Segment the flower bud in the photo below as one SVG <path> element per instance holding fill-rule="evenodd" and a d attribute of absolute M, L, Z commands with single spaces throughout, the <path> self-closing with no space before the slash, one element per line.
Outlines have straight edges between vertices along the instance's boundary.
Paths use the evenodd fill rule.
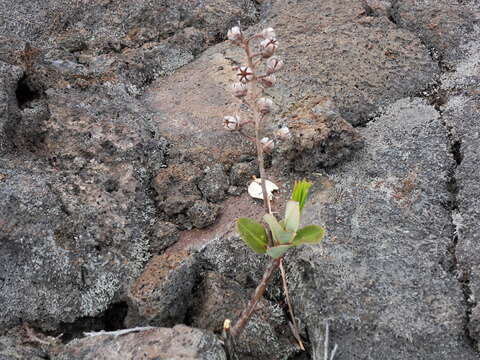
<path fill-rule="evenodd" d="M 290 138 L 291 134 L 289 129 L 287 126 L 283 126 L 283 127 L 277 130 L 276 134 L 278 138 L 282 140 L 286 140 Z"/>
<path fill-rule="evenodd" d="M 260 79 L 261 84 L 266 88 L 270 88 L 270 87 L 274 86 L 275 82 L 276 82 L 276 78 L 274 74 L 271 74 L 271 75 L 264 77 Z"/>
<path fill-rule="evenodd" d="M 229 40 L 235 43 L 240 42 L 243 38 L 243 36 L 241 30 L 239 26 L 234 26 L 227 32 L 227 36 Z"/>
<path fill-rule="evenodd" d="M 274 29 L 270 27 L 271 28 L 267 28 L 263 29 L 260 35 L 265 39 L 275 38 L 276 36 Z"/>
<path fill-rule="evenodd" d="M 244 83 L 240 82 L 236 82 L 232 84 L 232 92 L 235 97 L 241 98 L 245 96 L 247 94 L 248 90 L 247 85 Z"/>
<path fill-rule="evenodd" d="M 261 139 L 260 142 L 262 144 L 262 148 L 264 152 L 269 153 L 273 151 L 275 145 L 273 140 L 272 140 L 267 137 L 265 137 Z"/>
<path fill-rule="evenodd" d="M 268 59 L 267 64 L 267 74 L 271 74 L 278 71 L 283 68 L 284 64 L 284 62 L 280 59 L 276 57 L 272 57 Z"/>
<path fill-rule="evenodd" d="M 264 114 L 268 114 L 270 112 L 273 105 L 273 101 L 269 98 L 263 97 L 259 99 L 258 99 L 257 103 L 260 113 L 266 115 Z"/>
<path fill-rule="evenodd" d="M 237 73 L 237 77 L 240 82 L 244 82 L 244 83 L 252 80 L 253 78 L 253 72 L 251 68 L 244 66 L 240 66 L 242 67 L 238 67 Z"/>
<path fill-rule="evenodd" d="M 278 42 L 275 38 L 272 38 L 268 39 L 262 40 L 260 44 L 262 48 L 262 57 L 264 58 L 268 58 L 272 56 L 275 52 L 278 47 Z"/>
<path fill-rule="evenodd" d="M 240 119 L 238 115 L 234 115 L 236 116 L 226 116 L 225 115 L 223 124 L 225 129 L 229 131 L 234 131 L 239 129 L 240 127 Z"/>

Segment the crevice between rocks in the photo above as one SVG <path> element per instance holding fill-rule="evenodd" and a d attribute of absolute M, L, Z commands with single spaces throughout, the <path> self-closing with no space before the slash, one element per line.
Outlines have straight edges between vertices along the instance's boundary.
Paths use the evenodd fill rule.
<path fill-rule="evenodd" d="M 466 341 L 476 352 L 477 346 L 477 342 L 470 334 L 469 326 L 473 305 L 470 300 L 472 293 L 469 283 L 469 274 L 467 269 L 462 269 L 459 263 L 456 252 L 459 238 L 455 223 L 455 216 L 458 211 L 459 206 L 457 198 L 459 189 L 459 185 L 457 179 L 457 168 L 461 165 L 463 158 L 461 149 L 462 145 L 462 140 L 455 132 L 453 128 L 446 121 L 443 115 L 443 106 L 447 103 L 449 94 L 441 85 L 440 75 L 436 82 L 420 93 L 418 96 L 427 100 L 430 105 L 439 113 L 439 120 L 446 131 L 448 151 L 453 158 L 454 162 L 448 171 L 446 185 L 449 196 L 447 208 L 450 218 L 450 236 L 451 242 L 448 247 L 449 259 L 447 262 L 446 270 L 454 276 L 460 283 L 466 308 L 465 312 L 463 329 Z M 431 58 L 438 64 L 441 74 L 452 70 L 444 66 L 436 50 L 424 44 L 430 51 Z"/>

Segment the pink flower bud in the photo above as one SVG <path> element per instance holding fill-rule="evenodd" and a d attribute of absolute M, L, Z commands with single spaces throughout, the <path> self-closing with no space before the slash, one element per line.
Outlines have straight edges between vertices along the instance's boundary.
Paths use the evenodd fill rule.
<path fill-rule="evenodd" d="M 283 126 L 283 127 L 277 130 L 276 134 L 278 138 L 282 140 L 286 140 L 290 138 L 291 134 L 289 129 L 287 126 Z"/>
<path fill-rule="evenodd" d="M 276 81 L 276 78 L 274 74 L 271 74 L 271 75 L 261 78 L 260 81 L 263 86 L 267 88 L 273 87 Z"/>
<path fill-rule="evenodd" d="M 269 98 L 263 97 L 259 99 L 258 99 L 257 103 L 260 113 L 264 114 L 264 115 L 269 113 L 270 112 L 273 105 L 273 101 Z"/>
<path fill-rule="evenodd" d="M 272 57 L 268 59 L 267 64 L 267 74 L 271 74 L 278 71 L 283 68 L 284 64 L 284 62 L 280 59 L 276 57 Z"/>
<path fill-rule="evenodd" d="M 237 73 L 237 78 L 238 78 L 240 82 L 247 82 L 253 79 L 253 72 L 251 68 L 244 66 L 242 66 L 238 68 Z"/>
<path fill-rule="evenodd" d="M 262 148 L 264 152 L 269 153 L 273 151 L 275 145 L 273 140 L 272 140 L 267 137 L 265 137 L 261 139 L 260 143 L 262 144 Z"/>
<path fill-rule="evenodd" d="M 240 82 L 236 82 L 232 84 L 232 92 L 235 97 L 241 98 L 245 96 L 247 94 L 248 90 L 247 85 L 244 83 Z"/>
<path fill-rule="evenodd" d="M 236 116 L 226 116 L 225 115 L 223 124 L 225 129 L 229 131 L 234 131 L 239 129 L 240 127 L 240 119 L 238 115 L 234 115 Z"/>
<path fill-rule="evenodd" d="M 243 38 L 243 36 L 241 30 L 239 26 L 234 26 L 227 32 L 227 36 L 229 40 L 235 43 L 240 42 Z"/>
<path fill-rule="evenodd" d="M 262 57 L 264 58 L 268 58 L 272 56 L 275 52 L 278 47 L 278 41 L 274 38 L 270 38 L 268 39 L 262 40 L 260 44 L 262 48 Z"/>
<path fill-rule="evenodd" d="M 268 28 L 263 29 L 260 35 L 265 39 L 275 38 L 276 36 L 275 32 L 273 28 L 270 27 Z"/>

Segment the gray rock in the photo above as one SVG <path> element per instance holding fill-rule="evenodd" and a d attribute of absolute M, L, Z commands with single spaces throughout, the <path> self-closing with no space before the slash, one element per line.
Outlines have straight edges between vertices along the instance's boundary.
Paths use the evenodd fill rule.
<path fill-rule="evenodd" d="M 479 322 L 479 312 L 477 302 L 480 296 L 480 261 L 478 255 L 480 249 L 479 240 L 480 226 L 478 220 L 480 216 L 480 173 L 478 169 L 478 164 L 480 160 L 480 120 L 478 116 L 478 110 L 480 106 L 480 97 L 478 91 L 480 84 L 480 75 L 477 70 L 480 65 L 480 42 L 476 40 L 462 45 L 459 51 L 465 55 L 454 63 L 456 71 L 445 74 L 442 78 L 442 89 L 448 96 L 446 103 L 442 106 L 443 118 L 450 130 L 450 140 L 452 151 L 455 155 L 456 165 L 451 174 L 452 198 L 452 234 L 457 240 L 455 254 L 457 262 L 454 267 L 458 277 L 463 283 L 465 296 L 468 302 L 471 313 L 468 326 L 470 335 L 474 341 L 480 341 Z M 480 34 L 480 30 L 477 26 L 475 35 L 478 40 Z"/>
<path fill-rule="evenodd" d="M 269 359 L 274 360 L 287 358 L 298 352 L 293 339 L 289 339 L 290 330 L 287 324 L 282 310 L 279 306 L 264 299 L 261 299 L 254 314 L 245 329 L 236 341 L 236 348 L 241 359 Z M 212 272 L 208 272 L 203 275 L 203 279 L 197 289 L 191 314 L 193 326 L 209 330 L 217 333 L 221 333 L 225 319 L 236 320 L 239 313 L 246 305 L 253 293 L 253 289 L 245 290 L 239 283 L 220 274 Z"/>
<path fill-rule="evenodd" d="M 180 236 L 180 233 L 176 225 L 169 222 L 159 221 L 153 226 L 153 233 L 149 245 L 149 249 L 152 254 L 159 254 L 167 248 L 177 242 Z"/>
<path fill-rule="evenodd" d="M 7 149 L 11 148 L 11 135 L 12 131 L 15 127 L 15 123 L 19 120 L 19 111 L 15 93 L 18 83 L 24 73 L 21 68 L 6 63 L 0 60 L 0 154 L 4 153 Z"/>
<path fill-rule="evenodd" d="M 172 328 L 152 328 L 144 330 L 136 331 L 121 335 L 116 335 L 115 332 L 106 333 L 75 340 L 70 343 L 59 353 L 53 356 L 53 360 L 115 360 L 120 358 L 127 359 L 145 359 L 198 360 L 226 360 L 226 356 L 219 341 L 212 333 L 202 330 L 188 327 L 184 325 L 178 325 Z"/>
<path fill-rule="evenodd" d="M 48 351 L 37 348 L 31 344 L 27 344 L 19 337 L 12 336 L 10 335 L 0 336 L 0 360 L 19 360 L 23 359 L 40 360 L 44 359 L 48 357 Z"/>
<path fill-rule="evenodd" d="M 220 213 L 220 207 L 217 205 L 200 200 L 201 201 L 195 201 L 193 205 L 187 210 L 187 215 L 194 227 L 199 228 L 204 228 L 214 223 Z"/>
<path fill-rule="evenodd" d="M 255 160 L 250 162 L 240 162 L 232 166 L 229 176 L 230 182 L 233 186 L 239 187 L 246 188 L 247 184 L 251 181 L 253 176 L 259 176 L 259 171 Z"/>
<path fill-rule="evenodd" d="M 128 294 L 129 310 L 124 324 L 128 327 L 141 326 L 145 324 L 157 326 L 172 326 L 183 321 L 192 301 L 191 295 L 193 287 L 198 276 L 198 264 L 197 260 L 185 252 L 175 252 L 177 253 L 159 255 L 153 257 L 148 264 L 144 271 L 130 288 Z"/>
<path fill-rule="evenodd" d="M 384 114 L 361 130 L 366 142 L 365 148 L 357 153 L 351 162 L 331 171 L 323 181 L 323 190 L 314 194 L 304 213 L 304 224 L 325 224 L 328 234 L 322 245 L 301 248 L 288 256 L 290 288 L 297 312 L 306 326 L 312 343 L 314 358 L 319 358 L 323 351 L 324 324 L 327 319 L 331 324 L 331 344 L 338 343 L 342 359 L 368 358 L 373 359 L 444 359 L 451 358 L 474 359 L 478 358 L 465 335 L 466 306 L 461 286 L 447 265 L 452 261 L 449 250 L 453 245 L 449 204 L 450 194 L 447 185 L 453 161 L 448 148 L 447 132 L 438 113 L 433 107 L 418 99 L 404 99 L 385 109 Z"/>
<path fill-rule="evenodd" d="M 462 54 L 459 45 L 463 42 L 465 38 L 471 37 L 474 23 L 473 18 L 478 11 L 478 2 L 475 6 L 475 1 L 455 2 L 444 0 L 433 1 L 425 0 L 398 0 L 393 2 L 393 6 L 391 12 L 392 17 L 398 26 L 405 28 L 417 34 L 422 40 L 426 46 L 430 48 L 434 56 L 448 66 L 452 66 L 455 60 Z"/>
<path fill-rule="evenodd" d="M 288 121 L 288 126 L 290 130 L 290 138 L 280 143 L 276 152 L 277 162 L 282 165 L 295 171 L 302 172 L 308 171 L 313 172 L 321 168 L 331 167 L 350 158 L 354 152 L 363 147 L 363 139 L 355 129 L 339 115 L 330 98 L 324 98 L 317 100 L 305 109 L 299 110 L 295 116 Z"/>
<path fill-rule="evenodd" d="M 204 198 L 212 202 L 219 202 L 225 199 L 227 191 L 229 187 L 229 180 L 222 164 L 214 164 L 213 166 L 209 167 L 204 170 L 204 175 L 203 179 L 199 182 L 198 186 Z"/>
<path fill-rule="evenodd" d="M 379 106 L 419 92 L 429 84 L 438 70 L 437 66 L 431 59 L 427 49 L 415 35 L 400 28 L 383 15 L 373 16 L 366 13 L 361 1 L 337 0 L 293 2 L 277 2 L 271 11 L 276 15 L 264 23 L 275 28 L 280 42 L 279 55 L 285 59 L 286 66 L 277 79 L 277 89 L 272 91 L 277 103 L 292 105 L 292 111 L 313 96 L 331 96 L 339 108 L 341 117 L 355 125 L 365 123 Z"/>

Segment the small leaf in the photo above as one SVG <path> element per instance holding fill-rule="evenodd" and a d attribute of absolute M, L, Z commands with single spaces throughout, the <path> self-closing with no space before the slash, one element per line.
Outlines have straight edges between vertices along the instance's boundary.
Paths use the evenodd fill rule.
<path fill-rule="evenodd" d="M 293 245 L 279 245 L 277 246 L 268 248 L 267 250 L 267 254 L 271 257 L 275 259 L 276 259 L 284 255 Z"/>
<path fill-rule="evenodd" d="M 300 221 L 300 213 L 299 202 L 291 200 L 287 202 L 285 213 L 285 229 L 288 231 L 292 232 L 296 232 L 298 229 Z"/>
<path fill-rule="evenodd" d="M 265 253 L 267 249 L 267 236 L 266 231 L 263 225 L 251 219 L 247 218 L 239 218 L 237 221 L 237 229 L 242 239 L 246 244 L 249 247 L 254 251 L 258 253 Z"/>
<path fill-rule="evenodd" d="M 293 241 L 293 245 L 299 245 L 303 243 L 308 243 L 312 244 L 320 242 L 324 236 L 325 232 L 325 228 L 315 225 L 306 226 L 298 231 Z"/>
<path fill-rule="evenodd" d="M 267 223 L 270 227 L 274 241 L 281 244 L 286 244 L 292 241 L 296 233 L 287 231 L 286 232 L 274 216 L 270 214 L 266 214 L 263 218 Z"/>
<path fill-rule="evenodd" d="M 313 184 L 305 180 L 301 180 L 303 181 L 296 181 L 294 185 L 294 189 L 293 190 L 291 199 L 298 202 L 299 204 L 300 212 L 302 211 L 307 199 L 309 190 L 312 185 Z"/>

